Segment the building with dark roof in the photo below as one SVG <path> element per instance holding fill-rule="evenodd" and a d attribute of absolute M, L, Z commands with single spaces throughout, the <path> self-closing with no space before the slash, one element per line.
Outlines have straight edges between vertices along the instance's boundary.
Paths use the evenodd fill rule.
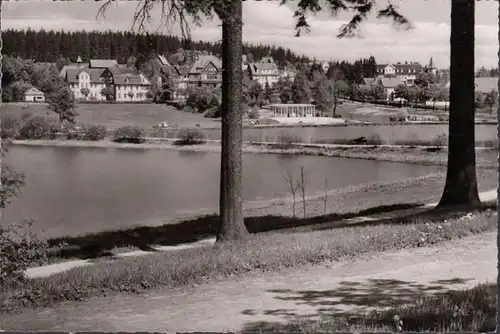
<path fill-rule="evenodd" d="M 247 69 L 250 79 L 259 82 L 263 87 L 267 84 L 271 86 L 275 84 L 279 80 L 281 73 L 277 65 L 272 57 L 264 57 L 258 62 L 250 63 L 247 67 Z"/>
<path fill-rule="evenodd" d="M 401 79 L 405 84 L 409 85 L 413 85 L 414 81 L 419 73 L 424 72 L 424 67 L 417 62 L 409 62 L 401 63 L 399 62 L 394 64 L 381 64 L 376 66 L 377 73 L 377 77 L 395 77 Z"/>

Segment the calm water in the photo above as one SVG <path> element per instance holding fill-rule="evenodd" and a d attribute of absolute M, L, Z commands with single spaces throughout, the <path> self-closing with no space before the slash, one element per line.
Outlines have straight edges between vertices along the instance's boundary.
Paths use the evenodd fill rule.
<path fill-rule="evenodd" d="M 384 125 L 362 126 L 351 126 L 317 127 L 289 128 L 246 128 L 243 132 L 244 140 L 249 141 L 275 141 L 278 136 L 284 133 L 299 136 L 304 142 L 325 141 L 343 139 L 351 139 L 358 138 L 363 136 L 367 138 L 378 135 L 384 144 L 393 144 L 397 141 L 409 140 L 414 141 L 418 140 L 431 141 L 440 133 L 448 133 L 448 124 L 431 124 L 419 125 L 415 124 L 413 125 Z M 483 141 L 496 140 L 496 125 L 477 124 L 475 129 L 476 141 Z M 208 139 L 216 140 L 220 139 L 220 130 L 215 129 L 213 130 L 203 130 L 207 135 Z M 176 137 L 176 129 L 166 132 L 166 136 L 172 138 Z"/>
<path fill-rule="evenodd" d="M 39 220 L 38 227 L 44 228 L 47 236 L 87 233 L 110 229 L 122 228 L 136 225 L 159 224 L 171 218 L 204 210 L 218 212 L 220 155 L 216 153 L 184 152 L 160 150 L 89 148 L 35 147 L 13 146 L 5 160 L 12 167 L 25 173 L 27 178 L 21 196 L 13 201 L 4 211 L 3 222 L 18 221 L 24 217 L 36 216 Z M 244 154 L 244 201 L 264 200 L 287 195 L 287 189 L 281 175 L 290 169 L 298 176 L 300 165 L 304 165 L 308 175 L 308 193 L 313 194 L 324 189 L 324 179 L 329 176 L 329 187 L 333 189 L 379 180 L 388 181 L 425 175 L 442 169 L 436 167 L 364 160 L 303 156 L 262 155 Z"/>

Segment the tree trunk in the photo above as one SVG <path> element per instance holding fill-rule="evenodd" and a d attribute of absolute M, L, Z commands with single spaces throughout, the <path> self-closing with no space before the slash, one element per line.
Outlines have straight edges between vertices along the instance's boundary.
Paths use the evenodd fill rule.
<path fill-rule="evenodd" d="M 476 175 L 475 140 L 475 125 L 474 121 L 475 107 L 474 59 L 475 0 L 452 0 L 451 5 L 451 36 L 450 40 L 451 48 L 450 58 L 451 66 L 451 75 L 449 125 L 449 133 L 448 156 L 446 184 L 438 207 L 461 206 L 472 208 L 480 206 Z"/>
<path fill-rule="evenodd" d="M 242 97 L 242 32 L 242 0 L 228 0 L 225 15 L 222 19 L 222 61 L 223 65 L 222 82 L 222 127 L 220 191 L 220 227 L 217 237 L 217 243 L 243 239 L 248 233 L 244 224 L 242 209 L 242 109 L 241 105 Z"/>

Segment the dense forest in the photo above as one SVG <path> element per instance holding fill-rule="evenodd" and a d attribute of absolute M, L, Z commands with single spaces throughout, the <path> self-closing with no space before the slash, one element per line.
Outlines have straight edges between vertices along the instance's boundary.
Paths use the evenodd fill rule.
<path fill-rule="evenodd" d="M 126 63 L 130 56 L 145 55 L 155 52 L 169 56 L 180 49 L 190 49 L 210 52 L 214 54 L 221 54 L 221 44 L 212 42 L 184 40 L 179 37 L 155 34 L 138 34 L 130 32 L 106 31 L 80 31 L 72 32 L 45 30 L 35 31 L 30 29 L 26 30 L 8 30 L 2 31 L 3 48 L 2 54 L 27 59 L 31 59 L 37 62 L 55 62 L 61 58 L 66 58 L 74 62 L 79 55 L 85 61 L 92 58 L 97 59 L 115 59 L 120 63 Z M 276 46 L 245 44 L 243 52 L 252 54 L 256 60 L 268 55 L 272 56 L 279 64 L 283 64 L 287 61 L 294 64 L 298 62 L 308 62 L 312 60 L 305 56 L 295 54 L 291 50 Z"/>

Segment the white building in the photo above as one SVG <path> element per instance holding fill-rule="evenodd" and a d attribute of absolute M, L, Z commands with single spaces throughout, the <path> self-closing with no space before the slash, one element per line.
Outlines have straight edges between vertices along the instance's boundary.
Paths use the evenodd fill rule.
<path fill-rule="evenodd" d="M 107 100 L 107 96 L 103 93 L 105 88 L 109 88 L 113 93 L 115 101 L 122 102 L 140 102 L 149 100 L 148 92 L 151 88 L 151 82 L 140 72 L 132 69 L 116 67 L 106 68 L 87 68 L 73 69 L 71 68 L 66 70 L 66 81 L 77 100 L 103 101 Z"/>
<path fill-rule="evenodd" d="M 406 85 L 412 85 L 418 74 L 424 72 L 424 67 L 416 62 L 406 62 L 403 64 L 399 62 L 395 64 L 389 64 L 377 65 L 377 77 L 395 77 L 402 80 Z"/>
<path fill-rule="evenodd" d="M 266 83 L 270 86 L 274 85 L 279 79 L 281 75 L 277 65 L 272 57 L 264 57 L 258 62 L 254 63 L 250 63 L 247 67 L 250 79 L 258 82 L 264 87 Z"/>
<path fill-rule="evenodd" d="M 41 103 L 45 102 L 45 94 L 36 88 L 32 87 L 24 93 L 24 101 L 27 102 L 36 102 Z"/>
<path fill-rule="evenodd" d="M 106 100 L 106 96 L 102 95 L 102 91 L 106 86 L 106 84 L 101 76 L 103 70 L 87 68 L 75 69 L 71 68 L 66 70 L 66 81 L 74 95 L 77 100 L 86 99 L 84 100 L 102 101 Z"/>

